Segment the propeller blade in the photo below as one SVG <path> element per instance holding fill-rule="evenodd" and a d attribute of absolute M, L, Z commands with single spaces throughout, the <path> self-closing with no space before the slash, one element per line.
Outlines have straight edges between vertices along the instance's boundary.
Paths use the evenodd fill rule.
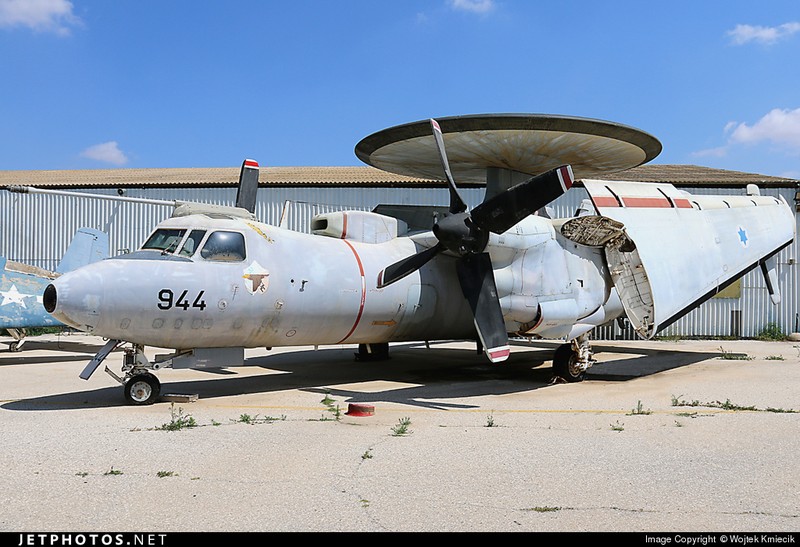
<path fill-rule="evenodd" d="M 511 352 L 508 343 L 508 337 L 499 300 L 490 257 L 488 253 L 465 255 L 457 261 L 457 272 L 462 290 L 473 312 L 475 326 L 482 346 L 488 358 L 494 363 L 506 360 Z"/>
<path fill-rule="evenodd" d="M 236 199 L 236 207 L 243 208 L 254 214 L 258 187 L 259 170 L 259 166 L 257 162 L 247 158 L 243 163 L 241 168 Z"/>
<path fill-rule="evenodd" d="M 430 122 L 432 127 L 435 140 L 444 172 L 448 183 L 450 195 L 450 212 L 454 214 L 464 212 L 467 208 L 467 206 L 458 193 L 450 168 L 446 154 L 442 131 L 437 121 L 431 118 Z"/>
<path fill-rule="evenodd" d="M 560 196 L 570 189 L 574 181 L 570 165 L 565 165 L 531 178 L 496 195 L 474 208 L 471 212 L 471 216 L 474 222 L 482 228 L 497 234 L 501 234 L 529 215 L 535 212 Z"/>
<path fill-rule="evenodd" d="M 424 250 L 392 264 L 380 272 L 378 276 L 377 288 L 383 288 L 403 278 L 417 270 L 423 266 L 444 248 L 440 243 L 435 246 Z"/>

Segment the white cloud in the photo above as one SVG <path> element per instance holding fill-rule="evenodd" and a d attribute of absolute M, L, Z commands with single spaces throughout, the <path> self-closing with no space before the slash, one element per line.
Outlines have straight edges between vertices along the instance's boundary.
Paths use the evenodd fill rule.
<path fill-rule="evenodd" d="M 27 27 L 39 32 L 52 32 L 62 36 L 70 34 L 71 27 L 81 24 L 81 20 L 73 13 L 73 3 L 68 0 L 0 0 L 0 28 L 5 27 L 9 28 L 19 26 Z"/>
<path fill-rule="evenodd" d="M 83 151 L 80 155 L 93 160 L 116 165 L 125 165 L 128 161 L 127 156 L 120 150 L 116 141 L 111 141 L 91 146 Z"/>
<path fill-rule="evenodd" d="M 726 157 L 737 145 L 752 146 L 767 143 L 792 155 L 800 155 L 800 108 L 794 110 L 782 109 L 774 109 L 751 125 L 741 122 L 730 122 L 726 124 L 723 131 L 727 141 L 725 145 L 719 147 L 700 150 L 692 153 L 693 157 Z"/>
<path fill-rule="evenodd" d="M 757 42 L 765 45 L 769 45 L 773 44 L 779 40 L 800 32 L 800 22 L 790 22 L 774 27 L 769 27 L 746 25 L 739 24 L 732 30 L 727 33 L 731 38 L 734 44 L 739 45 L 745 44 L 751 42 Z"/>
<path fill-rule="evenodd" d="M 744 123 L 734 123 L 726 125 L 726 130 L 730 133 L 729 142 L 740 144 L 758 144 L 764 142 L 769 142 L 787 148 L 792 152 L 800 154 L 800 108 L 794 110 L 782 109 L 773 109 L 752 125 Z"/>
<path fill-rule="evenodd" d="M 695 157 L 725 157 L 728 151 L 728 147 L 724 146 L 720 146 L 722 147 L 711 148 L 698 151 L 692 153 L 691 155 Z"/>
<path fill-rule="evenodd" d="M 486 13 L 490 11 L 494 8 L 494 0 L 450 0 L 449 2 L 452 7 L 457 10 L 469 11 L 476 13 Z"/>

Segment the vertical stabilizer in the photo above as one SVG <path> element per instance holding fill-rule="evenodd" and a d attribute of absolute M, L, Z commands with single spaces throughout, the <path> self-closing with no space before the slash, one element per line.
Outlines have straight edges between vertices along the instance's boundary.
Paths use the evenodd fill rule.
<path fill-rule="evenodd" d="M 247 158 L 243 163 L 241 168 L 239 182 L 236 199 L 236 207 L 245 209 L 251 213 L 255 213 L 255 209 L 258 186 L 259 172 L 259 166 L 257 162 Z"/>
<path fill-rule="evenodd" d="M 56 273 L 65 273 L 94 262 L 107 258 L 109 255 L 109 238 L 107 234 L 99 230 L 87 228 L 82 228 L 78 230 L 56 269 Z"/>

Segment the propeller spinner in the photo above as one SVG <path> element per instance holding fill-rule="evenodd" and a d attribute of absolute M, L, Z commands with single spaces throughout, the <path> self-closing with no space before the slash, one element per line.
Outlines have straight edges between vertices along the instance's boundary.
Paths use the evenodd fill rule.
<path fill-rule="evenodd" d="M 490 233 L 502 234 L 523 219 L 549 203 L 567 191 L 574 184 L 571 166 L 566 165 L 533 177 L 490 198 L 470 211 L 460 195 L 452 175 L 446 153 L 442 131 L 435 119 L 430 121 L 439 155 L 450 193 L 450 214 L 436 221 L 432 230 L 438 241 L 437 245 L 388 266 L 379 274 L 378 288 L 385 287 L 416 271 L 441 252 L 447 252 L 458 257 L 457 270 L 460 285 L 473 313 L 475 326 L 482 346 L 488 358 L 494 363 L 508 359 L 510 351 L 507 334 L 495 282 L 490 256 L 485 251 Z"/>

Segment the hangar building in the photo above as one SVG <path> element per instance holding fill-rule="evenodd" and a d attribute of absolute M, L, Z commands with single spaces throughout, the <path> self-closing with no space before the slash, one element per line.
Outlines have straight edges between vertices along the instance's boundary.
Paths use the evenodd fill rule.
<path fill-rule="evenodd" d="M 59 195 L 23 194 L 0 191 L 1 228 L 0 253 L 5 258 L 53 270 L 77 229 L 88 226 L 106 231 L 110 237 L 112 255 L 137 249 L 156 224 L 170 215 L 171 208 L 160 205 L 88 199 Z M 380 204 L 446 205 L 450 199 L 444 182 L 392 174 L 372 167 L 261 167 L 256 216 L 266 223 L 308 232 L 314 214 L 342 209 L 369 210 Z M 235 200 L 239 166 L 221 168 L 116 169 L 60 171 L 0 171 L 0 188 L 19 185 L 76 192 L 232 205 Z M 800 332 L 800 294 L 798 290 L 798 241 L 777 254 L 781 305 L 772 306 L 760 270 L 749 271 L 742 279 L 660 333 L 664 336 L 753 337 L 774 326 L 784 333 Z M 744 194 L 747 184 L 758 184 L 762 195 L 781 197 L 796 211 L 800 208 L 800 181 L 790 179 L 686 165 L 644 165 L 605 177 L 609 179 L 670 183 L 693 194 Z M 587 194 L 583 188 L 576 187 L 551 204 L 554 217 L 571 217 Z M 615 323 L 596 330 L 595 338 L 635 338 L 631 329 Z M 483 200 L 484 184 L 460 185 L 465 202 L 472 208 Z"/>

